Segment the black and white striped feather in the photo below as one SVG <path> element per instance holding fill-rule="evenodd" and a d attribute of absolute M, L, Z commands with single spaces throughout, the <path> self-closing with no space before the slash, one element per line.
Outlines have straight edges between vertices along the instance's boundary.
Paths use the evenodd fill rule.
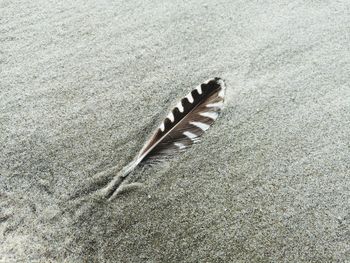
<path fill-rule="evenodd" d="M 105 189 L 105 195 L 110 198 L 116 195 L 116 190 L 131 171 L 141 163 L 151 162 L 163 159 L 185 149 L 194 143 L 199 141 L 199 137 L 208 129 L 217 118 L 223 106 L 225 91 L 225 82 L 220 78 L 215 78 L 207 81 L 198 86 L 179 101 L 177 105 L 173 108 L 143 147 L 135 158 L 128 166 L 124 168 L 120 175 L 116 176 Z"/>

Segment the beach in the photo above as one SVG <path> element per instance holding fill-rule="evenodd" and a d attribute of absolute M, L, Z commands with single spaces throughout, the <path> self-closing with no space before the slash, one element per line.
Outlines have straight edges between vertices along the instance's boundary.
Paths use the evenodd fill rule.
<path fill-rule="evenodd" d="M 350 257 L 350 90 L 350 1 L 167 1 L 101 1 L 14 1 L 2 0 L 0 4 L 0 240 L 0 262 L 347 262 Z M 129 176 L 130 183 L 138 184 L 110 202 L 98 194 L 135 156 L 152 133 L 180 99 L 202 82 L 215 77 L 224 78 L 227 87 L 224 108 L 219 118 L 193 147 L 160 163 L 135 169 Z"/>

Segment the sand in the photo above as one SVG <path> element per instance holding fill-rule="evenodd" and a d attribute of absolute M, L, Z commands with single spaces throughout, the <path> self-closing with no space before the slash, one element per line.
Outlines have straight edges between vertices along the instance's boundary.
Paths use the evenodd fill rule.
<path fill-rule="evenodd" d="M 141 1 L 17 1 L 1 0 L 0 5 L 0 262 L 346 262 L 350 257 L 350 48 L 350 1 L 175 1 L 171 0 Z M 199 144 L 167 161 L 133 171 L 130 180 L 143 185 L 122 194 L 111 203 L 96 195 L 133 157 L 177 100 L 201 82 L 215 76 L 225 78 L 228 88 L 224 111 Z"/>

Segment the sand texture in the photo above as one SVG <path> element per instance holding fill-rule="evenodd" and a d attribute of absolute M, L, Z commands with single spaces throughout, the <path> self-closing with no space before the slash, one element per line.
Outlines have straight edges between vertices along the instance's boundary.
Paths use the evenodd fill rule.
<path fill-rule="evenodd" d="M 350 262 L 350 1 L 243 1 L 222 0 L 212 1 L 134 0 L 20 1 L 0 0 L 0 262 L 322 262 Z M 110 203 L 96 193 L 133 158 L 150 134 L 179 99 L 201 82 L 215 76 L 225 78 L 228 87 L 224 109 L 221 116 L 203 137 L 201 143 L 165 162 L 135 170 L 129 180 L 143 185 L 128 190 Z"/>

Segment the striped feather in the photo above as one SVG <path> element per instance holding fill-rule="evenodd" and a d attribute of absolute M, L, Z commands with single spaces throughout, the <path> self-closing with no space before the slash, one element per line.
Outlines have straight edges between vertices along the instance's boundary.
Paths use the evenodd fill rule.
<path fill-rule="evenodd" d="M 198 86 L 177 103 L 177 105 L 172 109 L 134 159 L 120 174 L 116 176 L 104 190 L 104 195 L 111 199 L 118 193 L 118 188 L 130 172 L 140 164 L 149 161 L 157 161 L 172 155 L 189 147 L 194 143 L 199 141 L 199 137 L 211 126 L 218 116 L 223 106 L 225 90 L 225 84 L 223 80 L 219 78 L 215 78 L 207 81 Z"/>

